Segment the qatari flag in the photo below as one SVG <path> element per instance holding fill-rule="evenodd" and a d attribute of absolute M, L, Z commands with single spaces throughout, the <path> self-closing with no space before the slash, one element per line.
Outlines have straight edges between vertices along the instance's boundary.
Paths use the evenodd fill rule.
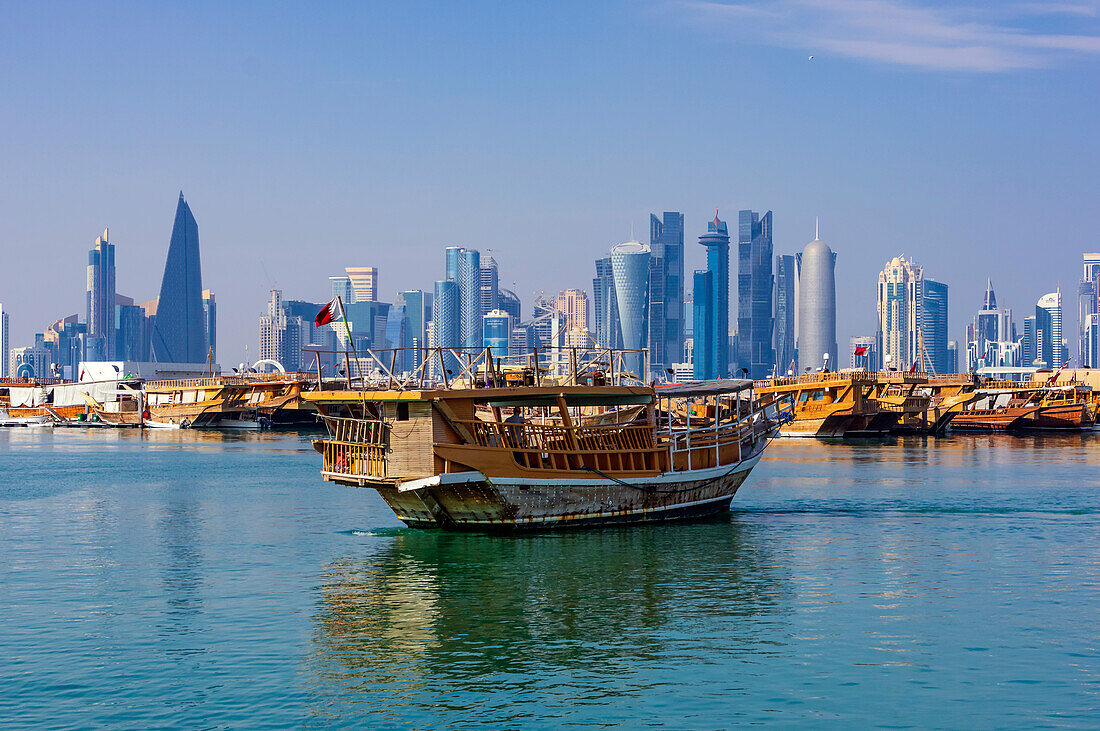
<path fill-rule="evenodd" d="M 867 346 L 856 346 L 854 354 L 856 356 L 863 356 L 867 354 L 868 348 Z"/>
<path fill-rule="evenodd" d="M 319 311 L 315 318 L 315 324 L 319 327 L 327 324 L 333 321 L 337 316 L 339 312 L 339 305 L 338 298 L 334 298 Z"/>

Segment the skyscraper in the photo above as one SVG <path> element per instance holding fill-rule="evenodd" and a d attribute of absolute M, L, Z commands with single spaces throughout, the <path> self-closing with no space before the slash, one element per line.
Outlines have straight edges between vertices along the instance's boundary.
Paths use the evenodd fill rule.
<path fill-rule="evenodd" d="M 432 319 L 436 346 L 444 349 L 461 347 L 461 329 L 459 309 L 460 296 L 457 283 L 449 279 L 435 281 L 434 288 L 432 310 Z"/>
<path fill-rule="evenodd" d="M 349 276 L 329 276 L 333 297 L 339 297 L 343 304 L 347 305 L 355 302 L 355 298 L 351 280 Z"/>
<path fill-rule="evenodd" d="M 772 258 L 773 254 L 772 233 L 772 212 L 768 212 L 762 216 L 752 210 L 741 210 L 739 214 L 738 241 L 738 367 L 748 369 L 750 378 L 759 379 L 767 376 L 775 362 L 773 347 L 773 293 Z"/>
<path fill-rule="evenodd" d="M 197 223 L 181 191 L 178 203 L 153 326 L 152 343 L 152 357 L 160 363 L 198 363 L 206 361 L 201 272 Z"/>
<path fill-rule="evenodd" d="M 379 284 L 377 267 L 345 267 L 345 271 L 350 282 L 354 297 L 353 302 L 367 302 L 378 301 Z M 345 304 L 349 303 L 346 299 Z"/>
<path fill-rule="evenodd" d="M 483 346 L 489 348 L 492 357 L 497 358 L 507 357 L 509 353 L 509 348 L 512 331 L 512 318 L 507 312 L 497 309 L 485 314 L 483 327 L 484 335 Z"/>
<path fill-rule="evenodd" d="M 114 245 L 109 242 L 109 232 L 106 227 L 101 236 L 97 238 L 89 253 L 87 271 L 86 304 L 86 321 L 88 325 L 88 334 L 93 337 L 102 338 L 104 354 L 109 358 L 114 356 L 116 334 L 115 309 L 115 288 L 116 282 Z"/>
<path fill-rule="evenodd" d="M 796 335 L 796 294 L 798 282 L 798 272 L 795 255 L 777 255 L 775 273 L 776 290 L 775 295 L 775 337 L 774 346 L 776 354 L 777 374 L 781 375 L 798 367 L 797 362 Z"/>
<path fill-rule="evenodd" d="M 595 261 L 596 275 L 593 281 L 595 328 L 595 337 L 598 344 L 605 348 L 623 348 L 615 286 L 610 256 Z"/>
<path fill-rule="evenodd" d="M 1059 290 L 1045 295 L 1038 300 L 1035 311 L 1035 338 L 1036 358 L 1044 366 L 1057 369 L 1067 361 L 1063 352 L 1062 325 L 1062 298 Z"/>
<path fill-rule="evenodd" d="M 694 313 L 696 318 L 703 313 L 710 318 L 709 328 L 703 327 L 697 318 L 694 323 L 694 356 L 697 362 L 701 357 L 708 366 L 706 378 L 725 377 L 729 375 L 729 239 L 727 223 L 719 219 L 717 209 L 714 219 L 708 223 L 707 233 L 699 237 L 699 244 L 706 248 L 707 270 L 712 275 L 706 292 L 694 292 Z M 701 281 L 697 271 L 693 281 L 698 285 Z M 709 369 L 709 364 L 714 364 L 713 372 Z M 707 352 L 700 352 L 702 346 Z"/>
<path fill-rule="evenodd" d="M 650 253 L 649 246 L 636 241 L 629 241 L 614 246 L 611 251 L 611 262 L 624 348 L 630 350 L 646 350 L 648 337 Z M 645 371 L 645 359 L 640 355 L 631 355 L 628 359 L 635 374 L 642 379 L 649 377 Z"/>
<path fill-rule="evenodd" d="M 1100 253 L 1084 253 L 1083 258 L 1083 273 L 1078 292 L 1079 366 L 1084 367 L 1100 367 L 1100 362 L 1093 359 L 1090 344 L 1091 332 L 1088 317 L 1093 314 L 1100 314 Z"/>
<path fill-rule="evenodd" d="M 715 343 L 715 330 L 717 319 L 714 312 L 716 305 L 713 288 L 714 272 L 710 270 L 696 270 L 693 275 L 693 297 L 692 358 L 694 379 L 699 380 L 718 378 L 718 349 Z"/>
<path fill-rule="evenodd" d="M 985 292 L 981 309 L 977 312 L 973 321 L 967 328 L 967 355 L 966 368 L 968 372 L 991 366 L 1009 366 L 1013 367 L 1024 365 L 1020 359 L 1022 348 L 1015 347 L 1016 333 L 1010 309 L 998 307 L 995 293 L 991 281 L 987 279 L 987 288 Z"/>
<path fill-rule="evenodd" d="M 905 259 L 903 255 L 890 260 L 879 275 L 878 298 L 879 331 L 882 335 L 882 355 L 884 368 L 894 370 L 908 370 L 917 359 L 921 311 L 924 299 L 923 284 L 923 268 Z"/>
<path fill-rule="evenodd" d="M 483 338 L 482 332 L 480 251 L 471 249 L 463 249 L 459 257 L 459 275 L 457 281 L 460 299 L 460 327 L 462 347 L 473 350 L 481 350 Z"/>
<path fill-rule="evenodd" d="M 937 376 L 956 372 L 957 368 L 952 366 L 952 357 L 949 351 L 948 328 L 948 285 L 929 279 L 924 279 L 923 298 L 920 324 L 924 349 L 922 369 Z"/>
<path fill-rule="evenodd" d="M 499 277 L 498 264 L 490 254 L 488 261 L 481 264 L 480 269 L 480 314 L 484 315 L 499 308 Z"/>
<path fill-rule="evenodd" d="M 651 227 L 650 244 L 654 266 L 654 285 L 659 281 L 660 286 L 651 286 L 650 336 L 651 354 L 654 363 L 668 366 L 682 357 L 685 334 L 684 301 L 684 216 L 681 212 L 665 211 L 661 219 L 651 213 Z M 663 297 L 663 301 L 658 309 L 656 298 L 658 291 Z"/>
<path fill-rule="evenodd" d="M 207 289 L 202 291 L 202 301 L 204 317 L 204 349 L 211 363 L 216 362 L 216 301 L 214 291 Z"/>
<path fill-rule="evenodd" d="M 836 329 L 835 267 L 836 255 L 819 237 L 818 231 L 815 226 L 815 239 L 809 243 L 798 257 L 800 271 L 799 280 L 799 299 L 798 338 L 799 372 L 822 367 L 825 363 L 825 353 L 830 354 L 832 368 L 838 368 L 842 362 L 837 352 Z"/>
<path fill-rule="evenodd" d="M 522 320 L 521 313 L 522 310 L 520 298 L 511 290 L 505 289 L 500 289 L 499 298 L 499 305 L 501 309 L 510 314 L 513 319 L 513 327 L 517 326 Z"/>
<path fill-rule="evenodd" d="M 1 302 L 0 304 L 0 377 L 8 377 L 9 353 L 10 348 L 9 331 L 9 315 Z"/>
<path fill-rule="evenodd" d="M 1022 340 L 1022 360 L 1024 366 L 1032 366 L 1039 358 L 1039 354 L 1037 348 L 1037 319 L 1035 314 L 1024 319 L 1024 332 Z"/>
<path fill-rule="evenodd" d="M 566 289 L 558 293 L 555 303 L 556 309 L 566 315 L 568 328 L 576 327 L 584 330 L 588 330 L 588 296 L 584 290 L 574 289 Z"/>

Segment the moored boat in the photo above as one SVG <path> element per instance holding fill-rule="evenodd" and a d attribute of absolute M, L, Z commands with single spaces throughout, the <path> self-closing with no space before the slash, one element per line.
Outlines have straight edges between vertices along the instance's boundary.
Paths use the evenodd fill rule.
<path fill-rule="evenodd" d="M 461 379 L 442 386 L 393 387 L 382 390 L 315 391 L 304 396 L 322 415 L 331 436 L 313 443 L 323 457 L 322 476 L 330 482 L 376 489 L 399 518 L 409 526 L 488 531 L 536 530 L 694 518 L 727 509 L 737 490 L 754 468 L 779 424 L 774 409 L 767 413 L 753 397 L 752 381 L 724 380 L 658 387 L 625 383 L 623 378 L 594 379 L 576 365 L 569 375 L 555 380 L 539 378 L 539 385 L 509 385 L 489 378 L 495 387 L 462 387 Z"/>

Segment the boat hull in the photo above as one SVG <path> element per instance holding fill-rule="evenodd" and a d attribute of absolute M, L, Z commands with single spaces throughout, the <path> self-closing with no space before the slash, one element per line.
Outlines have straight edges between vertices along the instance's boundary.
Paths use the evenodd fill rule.
<path fill-rule="evenodd" d="M 473 481 L 405 491 L 388 485 L 375 488 L 399 518 L 410 527 L 489 532 L 540 531 L 696 519 L 727 510 L 733 497 L 760 459 L 761 451 L 736 465 L 624 481 L 600 478 L 568 480 L 481 477 Z"/>

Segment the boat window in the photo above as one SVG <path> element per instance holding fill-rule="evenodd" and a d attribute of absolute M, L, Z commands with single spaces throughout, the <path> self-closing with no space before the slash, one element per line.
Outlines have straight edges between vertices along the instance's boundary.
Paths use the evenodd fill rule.
<path fill-rule="evenodd" d="M 396 419 L 399 421 L 407 421 L 409 418 L 409 404 L 406 402 L 398 402 L 396 406 Z"/>

